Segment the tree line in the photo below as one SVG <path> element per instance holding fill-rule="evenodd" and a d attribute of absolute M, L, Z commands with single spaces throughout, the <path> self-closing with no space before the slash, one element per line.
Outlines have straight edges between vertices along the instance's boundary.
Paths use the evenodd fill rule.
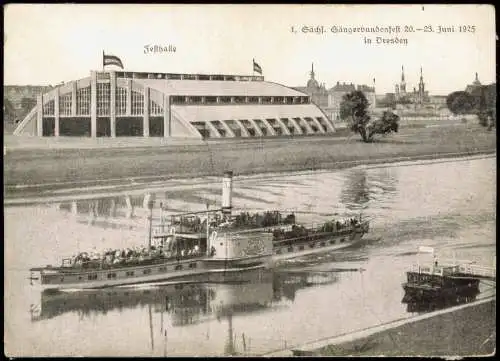
<path fill-rule="evenodd" d="M 453 114 L 458 115 L 472 114 L 478 116 L 479 123 L 484 126 L 488 126 L 490 129 L 496 125 L 496 84 L 492 84 L 488 85 L 483 85 L 476 87 L 469 92 L 465 91 L 456 91 L 451 93 L 447 96 L 446 103 L 448 108 Z"/>

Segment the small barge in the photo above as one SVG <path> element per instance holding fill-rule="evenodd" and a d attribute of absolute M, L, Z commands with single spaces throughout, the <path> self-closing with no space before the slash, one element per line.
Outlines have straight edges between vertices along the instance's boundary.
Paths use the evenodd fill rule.
<path fill-rule="evenodd" d="M 57 267 L 48 266 L 31 268 L 31 281 L 43 289 L 76 289 L 97 288 L 154 282 L 201 274 L 235 272 L 272 267 L 278 261 L 307 255 L 341 249 L 352 245 L 360 240 L 369 229 L 368 221 L 358 217 L 331 220 L 318 225 L 305 226 L 298 223 L 294 213 L 284 215 L 278 211 L 255 213 L 243 212 L 237 215 L 232 214 L 231 198 L 232 188 L 232 172 L 225 172 L 222 184 L 222 207 L 219 209 L 173 215 L 166 217 L 161 216 L 160 224 L 152 226 L 152 214 L 154 199 L 150 196 L 145 198 L 145 206 L 150 210 L 149 221 L 149 241 L 147 246 L 115 250 L 108 250 L 100 254 L 83 253 L 63 260 L 61 266 Z"/>
<path fill-rule="evenodd" d="M 420 263 L 412 265 L 412 268 L 406 273 L 407 277 L 407 281 L 402 285 L 405 292 L 403 302 L 409 304 L 415 302 L 434 303 L 438 304 L 446 301 L 453 300 L 459 302 L 473 300 L 480 293 L 479 286 L 481 279 L 495 279 L 495 273 L 494 269 L 479 266 L 472 262 L 461 261 L 461 262 L 444 263 L 440 262 L 434 254 L 434 249 L 430 247 L 420 247 L 418 252 L 433 253 L 433 263 L 421 265 Z"/>

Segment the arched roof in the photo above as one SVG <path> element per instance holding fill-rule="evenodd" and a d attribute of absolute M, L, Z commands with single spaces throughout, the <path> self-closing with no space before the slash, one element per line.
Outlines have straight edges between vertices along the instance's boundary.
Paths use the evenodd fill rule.
<path fill-rule="evenodd" d="M 271 82 L 261 81 L 220 81 L 212 80 L 208 81 L 202 80 L 174 80 L 152 79 L 133 79 L 133 81 L 148 87 L 156 89 L 169 95 L 204 96 L 214 95 L 215 96 L 303 96 L 304 94 L 288 87 Z"/>

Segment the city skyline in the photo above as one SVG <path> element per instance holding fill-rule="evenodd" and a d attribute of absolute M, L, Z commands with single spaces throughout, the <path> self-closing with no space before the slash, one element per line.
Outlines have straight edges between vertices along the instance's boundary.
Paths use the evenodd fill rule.
<path fill-rule="evenodd" d="M 261 66 L 265 80 L 293 87 L 306 85 L 313 62 L 317 80 L 329 89 L 339 82 L 372 85 L 376 78 L 376 92 L 380 94 L 394 92 L 394 87 L 401 79 L 401 66 L 404 66 L 408 92 L 417 87 L 422 66 L 426 87 L 431 94 L 444 95 L 463 88 L 474 81 L 476 71 L 483 85 L 496 81 L 495 34 L 494 8 L 486 5 L 425 5 L 424 11 L 420 5 L 329 6 L 325 5 L 253 5 L 214 5 L 199 7 L 184 5 L 104 5 L 10 5 L 6 6 L 5 21 L 4 85 L 53 85 L 88 76 L 90 70 L 102 70 L 102 52 L 118 56 L 127 71 L 177 73 L 215 73 L 252 75 L 252 58 Z M 364 44 L 363 35 L 302 33 L 301 27 L 308 25 L 314 30 L 315 26 L 390 26 L 397 23 L 423 27 L 427 24 L 456 26 L 470 24 L 476 27 L 474 34 L 455 33 L 449 34 L 399 34 L 408 38 L 408 45 L 380 45 Z M 146 45 L 158 45 L 170 50 L 162 53 L 146 51 Z M 298 32 L 292 34 L 291 26 Z"/>

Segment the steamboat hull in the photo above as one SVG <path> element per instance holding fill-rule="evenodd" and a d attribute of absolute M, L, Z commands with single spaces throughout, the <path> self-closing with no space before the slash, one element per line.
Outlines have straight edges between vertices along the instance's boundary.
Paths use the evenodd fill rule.
<path fill-rule="evenodd" d="M 98 270 L 87 270 L 80 272 L 40 270 L 41 274 L 40 277 L 32 277 L 34 287 L 42 290 L 68 290 L 91 289 L 143 284 L 180 279 L 185 277 L 217 273 L 223 273 L 240 272 L 267 267 L 270 263 L 271 259 L 271 255 L 263 255 L 244 259 L 234 259 L 220 260 L 205 258 L 185 260 L 183 261 L 162 263 L 148 266 L 134 267 L 126 267 L 114 269 Z"/>
<path fill-rule="evenodd" d="M 273 255 L 272 259 L 273 263 L 284 260 L 296 258 L 309 255 L 343 249 L 352 246 L 360 241 L 365 233 L 361 232 L 356 232 L 349 235 L 330 236 L 321 238 L 311 241 L 298 243 L 290 246 L 275 246 L 273 250 Z"/>
<path fill-rule="evenodd" d="M 403 286 L 405 293 L 403 300 L 404 303 L 415 302 L 434 302 L 457 298 L 471 298 L 477 296 L 479 293 L 479 289 L 475 286 L 462 285 L 451 288 L 447 288 L 439 286 L 424 285 L 404 284 Z"/>

